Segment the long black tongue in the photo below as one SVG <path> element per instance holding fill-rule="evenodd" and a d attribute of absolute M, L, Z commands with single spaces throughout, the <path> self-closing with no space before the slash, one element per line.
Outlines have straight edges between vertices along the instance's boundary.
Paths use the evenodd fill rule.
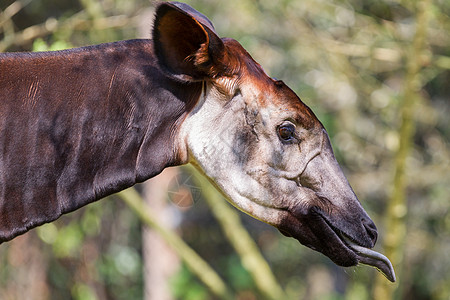
<path fill-rule="evenodd" d="M 346 238 L 346 243 L 358 254 L 358 258 L 360 263 L 368 265 L 374 267 L 383 274 L 386 278 L 392 282 L 396 281 L 395 273 L 392 265 L 388 258 L 382 254 L 367 248 L 358 245 L 347 239 Z"/>

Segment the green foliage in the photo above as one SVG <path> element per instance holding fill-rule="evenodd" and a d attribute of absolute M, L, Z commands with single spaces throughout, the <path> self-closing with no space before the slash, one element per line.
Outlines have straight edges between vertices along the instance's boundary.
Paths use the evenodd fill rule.
<path fill-rule="evenodd" d="M 77 283 L 72 288 L 72 295 L 74 299 L 75 300 L 96 300 L 98 299 L 94 291 L 88 285 Z"/>
<path fill-rule="evenodd" d="M 254 289 L 254 283 L 249 273 L 242 265 L 238 257 L 234 256 L 230 256 L 228 259 L 226 264 L 227 268 L 226 272 L 228 276 L 227 277 L 234 289 L 238 291 Z"/>
<path fill-rule="evenodd" d="M 202 285 L 198 281 L 194 275 L 187 269 L 184 264 L 181 269 L 178 271 L 177 275 L 172 278 L 171 283 L 173 295 L 176 299 L 185 300 L 201 300 L 209 298 L 207 289 Z"/>
<path fill-rule="evenodd" d="M 72 257 L 79 256 L 79 250 L 84 238 L 83 232 L 80 230 L 80 226 L 76 223 L 72 223 L 60 229 L 57 237 L 53 245 L 53 251 L 57 257 Z"/>
<path fill-rule="evenodd" d="M 65 41 L 61 40 L 57 40 L 49 46 L 41 37 L 33 41 L 32 51 L 36 52 L 47 51 L 54 51 L 66 49 L 74 47 L 71 44 Z"/>

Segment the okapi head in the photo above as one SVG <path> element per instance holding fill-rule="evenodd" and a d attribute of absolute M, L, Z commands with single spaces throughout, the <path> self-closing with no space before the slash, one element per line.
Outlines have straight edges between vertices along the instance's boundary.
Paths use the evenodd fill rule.
<path fill-rule="evenodd" d="M 168 166 L 192 163 L 221 191 L 232 204 L 244 212 L 279 229 L 284 235 L 293 237 L 308 247 L 323 253 L 338 265 L 351 266 L 361 263 L 376 267 L 392 281 L 396 279 L 389 259 L 371 249 L 377 240 L 377 228 L 363 209 L 335 159 L 326 130 L 310 109 L 281 81 L 270 78 L 236 40 L 218 37 L 212 24 L 206 17 L 185 4 L 167 1 L 158 6 L 153 31 L 153 40 L 127 41 L 56 52 L 0 55 L 0 242 L 8 240 L 38 225 L 54 220 L 63 214 L 156 175 Z"/>
<path fill-rule="evenodd" d="M 274 226 L 287 236 L 294 237 L 304 245 L 323 253 L 337 264 L 343 266 L 350 266 L 362 263 L 374 266 L 383 272 L 391 282 L 395 280 L 392 266 L 387 258 L 371 250 L 377 239 L 377 228 L 362 207 L 336 161 L 326 130 L 314 114 L 289 87 L 281 81 L 269 77 L 259 65 L 236 40 L 218 37 L 212 24 L 206 17 L 183 3 L 162 4 L 158 9 L 153 34 L 156 54 L 161 66 L 167 74 L 177 80 L 192 82 L 199 81 L 205 82 L 199 101 L 181 124 L 179 138 L 181 154 L 209 178 L 234 206 L 257 219 Z"/>

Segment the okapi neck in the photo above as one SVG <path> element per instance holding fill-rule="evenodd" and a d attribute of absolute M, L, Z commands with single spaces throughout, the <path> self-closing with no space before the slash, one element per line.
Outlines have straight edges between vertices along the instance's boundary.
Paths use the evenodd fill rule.
<path fill-rule="evenodd" d="M 18 54 L 0 54 L 0 72 L 9 74 L 0 78 L 0 91 L 2 102 L 0 108 L 1 122 L 0 131 L 1 161 L 3 169 L 0 191 L 0 242 L 8 240 L 38 225 L 55 220 L 61 215 L 154 176 L 166 167 L 183 163 L 180 157 L 176 139 L 179 126 L 188 110 L 194 106 L 201 93 L 201 83 L 188 84 L 175 81 L 161 72 L 157 64 L 151 40 L 133 40 L 54 52 Z"/>

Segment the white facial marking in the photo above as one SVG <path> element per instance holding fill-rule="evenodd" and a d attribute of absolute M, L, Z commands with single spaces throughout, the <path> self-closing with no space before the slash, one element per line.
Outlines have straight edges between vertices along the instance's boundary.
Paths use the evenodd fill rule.
<path fill-rule="evenodd" d="M 215 86 L 209 84 L 204 92 L 197 106 L 186 118 L 181 127 L 179 136 L 187 145 L 190 161 L 200 169 L 225 195 L 231 203 L 243 211 L 258 219 L 270 224 L 278 224 L 280 211 L 290 204 L 286 203 L 286 197 L 299 199 L 299 189 L 295 179 L 303 170 L 279 168 L 284 155 L 272 120 L 275 109 L 255 107 L 255 95 L 252 90 L 247 100 L 241 95 L 237 95 L 231 100 L 216 90 Z"/>

